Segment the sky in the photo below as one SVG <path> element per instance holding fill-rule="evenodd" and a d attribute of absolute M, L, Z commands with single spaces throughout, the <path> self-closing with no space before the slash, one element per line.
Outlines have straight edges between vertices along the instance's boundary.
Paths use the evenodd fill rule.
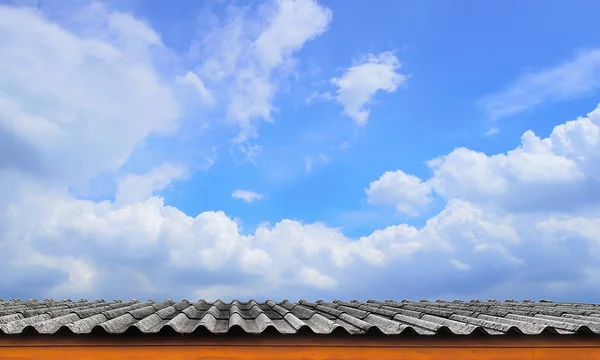
<path fill-rule="evenodd" d="M 209 1 L 109 0 L 0 0 L 0 299 L 175 299 L 238 300 L 498 299 L 600 302 L 600 33 L 597 29 L 598 2 L 580 0 L 482 1 L 466 0 L 348 1 L 338 0 Z"/>

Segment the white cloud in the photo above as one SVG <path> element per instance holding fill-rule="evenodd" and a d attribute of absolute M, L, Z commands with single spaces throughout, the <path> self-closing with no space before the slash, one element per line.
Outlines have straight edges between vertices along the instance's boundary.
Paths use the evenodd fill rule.
<path fill-rule="evenodd" d="M 267 251 L 261 249 L 255 248 L 245 253 L 241 260 L 241 265 L 243 270 L 247 273 L 266 274 L 274 262 L 272 258 Z"/>
<path fill-rule="evenodd" d="M 302 281 L 309 285 L 324 289 L 333 288 L 337 286 L 337 282 L 332 278 L 328 276 L 321 274 L 318 270 L 310 268 L 304 268 L 300 271 L 299 275 Z"/>
<path fill-rule="evenodd" d="M 394 92 L 401 84 L 405 82 L 408 76 L 397 72 L 401 65 L 396 56 L 391 52 L 385 52 L 378 54 L 369 54 L 366 61 L 357 64 L 349 68 L 341 77 L 332 79 L 332 83 L 338 88 L 336 92 L 336 99 L 343 107 L 344 114 L 348 115 L 359 125 L 365 125 L 368 121 L 370 110 L 366 107 L 372 100 L 375 94 L 379 91 Z"/>
<path fill-rule="evenodd" d="M 574 206 L 594 203 L 598 198 L 594 195 L 599 188 L 600 168 L 600 106 L 586 116 L 555 127 L 548 138 L 540 139 L 531 131 L 527 131 L 522 137 L 522 144 L 517 148 L 504 154 L 498 154 L 490 156 L 464 148 L 459 148 L 447 155 L 433 160 L 428 163 L 433 171 L 433 176 L 429 181 L 437 193 L 449 198 L 462 198 L 472 202 L 484 204 L 493 204 L 512 211 L 559 211 L 572 210 Z"/>
<path fill-rule="evenodd" d="M 56 278 L 48 289 L 35 290 L 40 295 L 79 296 L 92 293 L 121 297 L 140 292 L 152 297 L 201 295 L 213 298 L 302 295 L 306 297 L 319 291 L 332 291 L 344 295 L 344 287 L 356 280 L 363 285 L 350 292 L 348 297 L 363 294 L 402 296 L 376 284 L 386 280 L 380 274 L 391 271 L 409 275 L 394 280 L 404 291 L 424 291 L 407 279 L 419 275 L 424 283 L 435 284 L 436 289 L 431 296 L 447 291 L 455 291 L 458 284 L 453 281 L 440 282 L 448 271 L 442 263 L 455 268 L 482 271 L 499 268 L 493 277 L 477 285 L 480 289 L 511 280 L 516 271 L 533 271 L 544 256 L 560 256 L 545 243 L 549 226 L 543 227 L 545 216 L 513 216 L 505 212 L 475 205 L 463 200 L 450 200 L 442 212 L 427 221 L 421 229 L 406 225 L 391 226 L 355 240 L 346 237 L 340 231 L 321 224 L 305 224 L 286 219 L 271 227 L 263 225 L 250 235 L 242 235 L 236 222 L 221 212 L 207 212 L 191 217 L 174 208 L 164 205 L 160 198 L 153 197 L 146 201 L 122 206 L 108 202 L 97 203 L 73 198 L 63 193 L 31 185 L 23 186 L 15 199 L 11 201 L 0 224 L 11 224 L 2 231 L 8 269 L 34 265 L 68 272 L 85 267 L 85 277 L 70 276 L 63 280 Z M 591 229 L 585 233 L 592 240 L 594 228 L 587 225 L 590 220 L 582 217 L 579 225 L 569 227 L 561 225 L 561 230 L 577 238 L 582 236 L 571 229 Z M 457 255 L 469 260 L 469 264 L 450 260 Z M 536 248 L 534 254 L 524 252 L 524 246 Z M 470 275 L 462 275 L 460 282 L 469 281 Z M 548 270 L 545 275 L 551 277 L 553 272 Z M 519 287 L 519 293 L 527 292 Z M 144 263 L 152 265 L 141 268 Z"/>
<path fill-rule="evenodd" d="M 257 136 L 256 122 L 259 120 L 272 121 L 272 113 L 276 110 L 272 102 L 282 77 L 289 73 L 293 65 L 293 54 L 301 49 L 307 41 L 314 39 L 326 31 L 332 17 L 331 11 L 312 0 L 278 0 L 271 3 L 261 5 L 261 18 L 252 18 L 244 9 L 230 8 L 229 12 L 235 14 L 213 28 L 192 47 L 192 51 L 199 59 L 197 74 L 212 87 L 216 89 L 217 97 L 226 103 L 226 121 L 237 125 L 242 130 L 236 140 L 240 142 Z"/>
<path fill-rule="evenodd" d="M 265 11 L 271 13 L 268 17 L 268 24 L 260 34 L 254 43 L 257 56 L 262 66 L 268 68 L 273 68 L 289 60 L 291 54 L 303 47 L 304 43 L 315 38 L 323 33 L 332 19 L 332 12 L 314 0 L 276 0 L 274 8 L 265 8 Z"/>
<path fill-rule="evenodd" d="M 391 267 L 422 268 L 420 257 L 435 254 L 445 257 L 454 252 L 467 256 L 476 252 L 480 262 L 492 257 L 495 262 L 508 262 L 512 256 L 510 246 L 520 242 L 519 236 L 512 228 L 510 218 L 485 214 L 482 210 L 465 202 L 451 201 L 443 212 L 428 221 L 422 229 L 404 225 L 392 226 L 356 240 L 349 239 L 339 231 L 320 224 L 302 224 L 296 221 L 284 220 L 271 227 L 260 227 L 253 235 L 242 235 L 236 222 L 221 212 L 207 212 L 191 217 L 174 208 L 164 205 L 162 199 L 153 197 L 143 202 L 121 206 L 108 202 L 97 203 L 74 199 L 63 193 L 28 185 L 22 189 L 18 199 L 12 202 L 2 220 L 4 224 L 11 224 L 10 229 L 3 232 L 3 244 L 12 248 L 5 259 L 8 270 L 30 264 L 69 272 L 75 261 L 86 268 L 86 276 L 70 277 L 66 280 L 55 279 L 49 289 L 34 290 L 41 296 L 60 291 L 61 296 L 80 296 L 91 292 L 121 297 L 140 292 L 156 296 L 171 294 L 184 297 L 203 289 L 224 290 L 223 286 L 236 289 L 232 295 L 241 294 L 242 289 L 254 289 L 248 296 L 266 293 L 270 296 L 284 295 L 302 288 L 305 294 L 313 289 L 339 289 L 339 284 L 363 276 L 357 269 Z M 197 274 L 189 279 L 176 274 Z M 210 296 L 231 296 L 228 291 Z M 230 283 L 232 275 L 240 284 Z M 140 270 L 141 264 L 149 264 Z"/>
<path fill-rule="evenodd" d="M 247 190 L 238 189 L 234 191 L 233 191 L 231 195 L 234 199 L 243 200 L 247 202 L 247 203 L 251 203 L 257 200 L 258 200 L 262 199 L 263 195 L 256 192 Z"/>
<path fill-rule="evenodd" d="M 377 180 L 370 183 L 369 187 L 365 190 L 370 203 L 378 204 L 393 205 L 396 207 L 397 211 L 411 215 L 418 215 L 417 209 L 426 206 L 432 199 L 431 194 L 432 190 L 431 186 L 415 176 L 407 174 L 400 170 L 394 171 L 389 171 L 385 173 Z"/>
<path fill-rule="evenodd" d="M 164 163 L 144 175 L 129 174 L 118 179 L 118 186 L 115 198 L 115 203 L 119 205 L 126 205 L 146 200 L 157 191 L 163 190 L 165 188 L 175 180 L 179 180 L 187 177 L 187 172 L 185 168 L 181 166 L 175 166 L 168 163 Z"/>
<path fill-rule="evenodd" d="M 588 93 L 593 90 L 600 88 L 600 49 L 582 52 L 575 58 L 556 67 L 537 72 L 524 75 L 503 91 L 486 97 L 482 101 L 482 105 L 489 116 L 493 119 L 498 119 L 519 113 L 546 101 L 564 101 Z"/>
<path fill-rule="evenodd" d="M 595 258 L 600 258 L 600 242 L 598 236 L 600 233 L 600 214 L 595 213 L 587 216 L 568 215 L 566 214 L 554 215 L 544 219 L 535 224 L 536 228 L 547 243 L 557 247 L 568 247 L 579 241 L 583 242 L 586 248 L 586 252 L 592 254 Z"/>
<path fill-rule="evenodd" d="M 188 71 L 185 75 L 176 77 L 176 83 L 180 85 L 185 85 L 193 87 L 197 92 L 204 103 L 209 104 L 209 105 L 214 104 L 215 100 L 214 96 L 211 91 L 207 89 L 203 81 L 194 72 Z"/>
<path fill-rule="evenodd" d="M 28 157 L 12 164 L 27 173 L 48 175 L 70 183 L 83 183 L 100 172 L 116 170 L 126 161 L 136 145 L 150 134 L 168 134 L 177 129 L 179 110 L 172 90 L 153 67 L 150 48 L 160 51 L 163 47 L 158 36 L 152 29 L 129 15 L 107 11 L 101 7 L 89 7 L 101 29 L 90 29 L 86 36 L 79 36 L 46 20 L 42 14 L 31 9 L 0 6 L 0 37 L 2 60 L 0 75 L 0 137 L 13 147 L 1 150 Z"/>

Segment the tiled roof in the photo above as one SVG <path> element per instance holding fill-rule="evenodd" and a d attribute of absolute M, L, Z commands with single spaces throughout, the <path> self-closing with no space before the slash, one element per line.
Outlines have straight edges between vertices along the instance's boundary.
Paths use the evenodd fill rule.
<path fill-rule="evenodd" d="M 430 335 L 442 333 L 461 335 L 480 333 L 491 335 L 500 335 L 510 333 L 535 335 L 547 332 L 558 334 L 592 333 L 600 335 L 600 305 L 541 301 L 537 302 L 493 301 L 414 302 L 405 300 L 398 302 L 389 300 L 361 302 L 355 301 L 311 302 L 302 300 L 297 303 L 288 301 L 242 302 L 235 300 L 231 302 L 183 301 L 111 301 L 70 301 L 0 300 L 0 334 L 15 334 L 35 332 L 42 334 L 66 333 L 83 334 L 101 332 L 116 334 L 127 332 L 155 333 L 172 332 L 183 334 L 195 332 L 224 333 L 235 330 L 255 334 L 266 332 L 285 334 L 306 333 L 326 334 L 337 333 L 359 334 L 374 333 L 392 335 L 407 333 Z"/>

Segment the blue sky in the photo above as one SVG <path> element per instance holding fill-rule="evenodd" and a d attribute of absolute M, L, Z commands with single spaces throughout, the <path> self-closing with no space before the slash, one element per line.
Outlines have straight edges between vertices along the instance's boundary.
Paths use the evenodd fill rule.
<path fill-rule="evenodd" d="M 394 2 L 285 0 L 260 2 L 112 1 L 0 1 L 0 94 L 0 260 L 9 276 L 0 281 L 0 298 L 230 298 L 315 299 L 351 298 L 542 299 L 597 301 L 600 264 L 600 37 L 594 22 L 600 6 L 590 1 L 412 1 Z"/>

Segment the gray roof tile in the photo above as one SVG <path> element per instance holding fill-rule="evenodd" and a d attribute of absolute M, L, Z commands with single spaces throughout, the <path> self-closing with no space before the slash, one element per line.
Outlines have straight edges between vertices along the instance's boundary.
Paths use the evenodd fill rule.
<path fill-rule="evenodd" d="M 330 302 L 320 300 L 313 302 L 304 300 L 293 302 L 286 300 L 279 302 L 268 300 L 264 302 L 235 300 L 229 303 L 221 301 L 209 302 L 202 300 L 195 302 L 184 300 L 177 302 L 166 300 L 161 302 L 145 301 L 72 301 L 67 299 L 58 301 L 13 300 L 5 301 L 0 300 L 0 334 L 15 335 L 31 329 L 40 334 L 52 334 L 64 328 L 75 334 L 85 334 L 97 330 L 119 335 L 132 327 L 143 333 L 156 333 L 168 330 L 183 334 L 206 330 L 211 333 L 225 333 L 233 329 L 240 329 L 244 332 L 255 334 L 262 333 L 270 329 L 283 334 L 292 334 L 304 331 L 320 334 L 339 332 L 353 334 L 377 333 L 396 335 L 408 332 L 423 335 L 432 335 L 443 332 L 459 335 L 479 334 L 498 335 L 510 333 L 536 335 L 546 332 L 561 334 L 590 333 L 600 334 L 600 304 L 590 304 L 523 301 L 451 301 L 382 301 L 370 300 L 366 302 L 337 300 Z"/>

